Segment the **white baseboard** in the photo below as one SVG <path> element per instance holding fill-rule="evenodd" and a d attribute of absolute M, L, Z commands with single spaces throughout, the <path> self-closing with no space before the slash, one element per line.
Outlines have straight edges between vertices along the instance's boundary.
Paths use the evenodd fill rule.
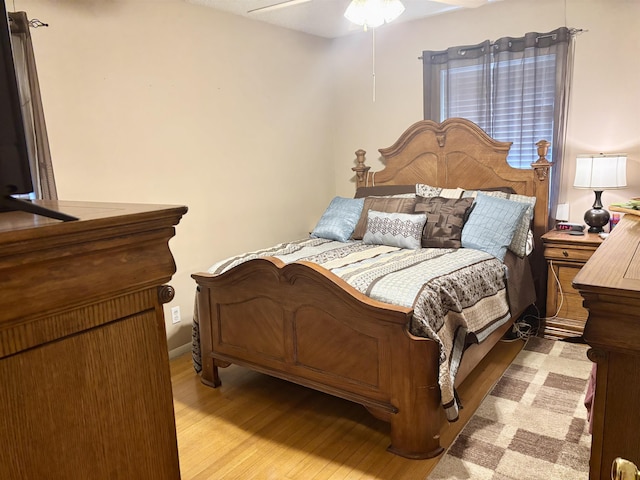
<path fill-rule="evenodd" d="M 191 349 L 192 344 L 188 343 L 176 348 L 169 351 L 169 359 L 171 360 L 191 351 Z"/>

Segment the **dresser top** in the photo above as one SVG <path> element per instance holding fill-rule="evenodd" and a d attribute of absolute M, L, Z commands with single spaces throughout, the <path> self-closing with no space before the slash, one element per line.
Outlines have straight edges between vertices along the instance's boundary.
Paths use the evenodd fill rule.
<path fill-rule="evenodd" d="M 640 293 L 640 216 L 625 215 L 617 226 L 574 279 L 574 287 L 582 291 L 606 291 L 611 294 L 632 295 L 636 298 Z"/>
<path fill-rule="evenodd" d="M 0 247 L 9 243 L 42 237 L 75 234 L 84 231 L 100 228 L 112 227 L 118 225 L 144 222 L 154 219 L 163 218 L 168 221 L 170 216 L 176 220 L 169 222 L 175 225 L 186 212 L 187 208 L 183 206 L 121 203 L 86 202 L 51 200 L 37 200 L 32 203 L 76 217 L 76 221 L 63 222 L 43 216 L 20 211 L 0 212 Z"/>

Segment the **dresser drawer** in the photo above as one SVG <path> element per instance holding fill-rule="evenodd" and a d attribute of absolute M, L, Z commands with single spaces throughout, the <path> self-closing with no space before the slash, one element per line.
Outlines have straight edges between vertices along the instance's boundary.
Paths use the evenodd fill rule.
<path fill-rule="evenodd" d="M 579 249 L 574 247 L 570 248 L 564 248 L 561 246 L 554 246 L 552 247 L 545 247 L 544 254 L 545 258 L 555 260 L 574 261 L 584 263 L 591 257 L 595 250 L 596 249 Z"/>

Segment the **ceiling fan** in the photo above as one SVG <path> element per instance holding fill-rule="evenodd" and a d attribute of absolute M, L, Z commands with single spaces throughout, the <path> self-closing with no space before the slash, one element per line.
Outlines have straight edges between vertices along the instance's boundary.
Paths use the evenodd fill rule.
<path fill-rule="evenodd" d="M 271 11 L 304 3 L 310 2 L 312 0 L 285 0 L 280 2 L 265 6 L 252 9 L 247 11 L 248 14 L 254 13 Z"/>

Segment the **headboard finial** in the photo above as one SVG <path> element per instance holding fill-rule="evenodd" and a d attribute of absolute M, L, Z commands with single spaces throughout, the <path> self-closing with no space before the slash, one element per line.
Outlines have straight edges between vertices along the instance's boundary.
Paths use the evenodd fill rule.
<path fill-rule="evenodd" d="M 365 159 L 366 151 L 360 149 L 355 152 L 357 164 L 355 167 L 352 167 L 352 170 L 356 172 L 357 180 L 357 187 L 366 186 L 366 182 L 367 174 L 371 167 L 364 165 Z"/>
<path fill-rule="evenodd" d="M 537 148 L 537 152 L 539 157 L 531 166 L 535 171 L 539 180 L 542 181 L 548 178 L 549 171 L 553 163 L 549 162 L 546 157 L 550 143 L 546 140 L 542 139 L 536 143 Z"/>

